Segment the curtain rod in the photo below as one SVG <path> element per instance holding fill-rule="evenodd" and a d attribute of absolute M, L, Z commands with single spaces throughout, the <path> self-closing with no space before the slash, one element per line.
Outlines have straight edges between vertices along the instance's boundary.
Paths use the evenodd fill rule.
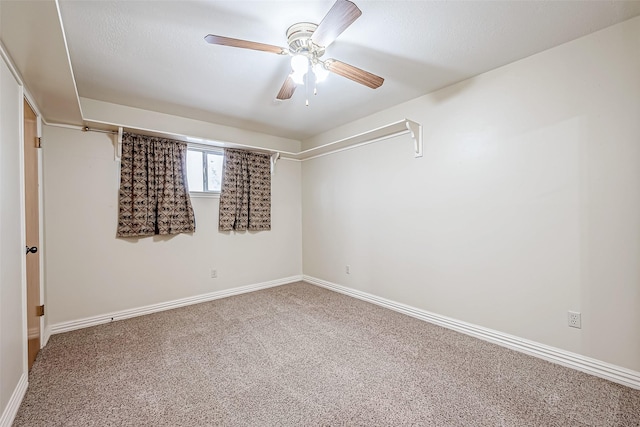
<path fill-rule="evenodd" d="M 195 138 L 180 134 L 140 129 L 135 129 L 130 133 L 139 133 L 143 135 L 148 135 L 156 137 L 174 140 L 196 146 L 207 147 L 226 148 L 224 147 L 233 148 L 247 149 L 270 154 L 273 154 L 280 151 L 272 149 L 230 142 L 208 140 L 201 138 Z M 114 131 L 92 128 L 88 126 L 83 126 L 45 122 L 45 124 L 49 126 L 65 128 L 79 130 L 85 132 L 96 132 L 108 134 L 118 134 L 120 140 L 124 129 L 123 125 L 118 127 L 118 131 Z M 203 142 L 208 141 L 212 143 Z"/>
<path fill-rule="evenodd" d="M 106 130 L 91 128 L 87 126 L 85 126 L 80 129 L 80 130 L 84 132 L 94 132 L 110 134 L 117 134 L 120 132 L 118 131 L 114 131 Z"/>
<path fill-rule="evenodd" d="M 154 134 L 164 134 L 161 138 L 174 139 L 177 141 L 184 142 L 190 145 L 205 147 L 225 148 L 226 147 L 253 150 L 271 155 L 272 168 L 280 157 L 280 152 L 272 149 L 235 143 L 216 141 L 216 144 L 208 144 L 204 143 L 205 139 L 199 138 L 192 138 L 185 135 L 162 132 L 150 131 Z M 120 161 L 122 141 L 123 127 L 119 126 L 117 131 L 113 131 L 91 128 L 88 126 L 83 126 L 45 122 L 46 125 L 51 126 L 79 130 L 83 132 L 95 132 L 109 134 L 118 135 L 115 158 Z M 144 134 L 145 130 L 138 130 Z M 185 141 L 175 137 L 187 139 Z"/>
<path fill-rule="evenodd" d="M 90 128 L 89 126 L 69 125 L 71 124 L 54 123 L 43 120 L 44 124 L 48 126 L 64 128 L 78 130 L 85 132 L 96 132 L 110 134 L 117 134 L 119 131 L 113 131 L 100 129 Z"/>
<path fill-rule="evenodd" d="M 115 145 L 114 160 L 119 161 L 121 160 L 122 150 L 123 126 L 118 127 L 118 131 L 114 131 L 91 128 L 88 126 L 83 126 L 54 123 L 44 123 L 50 126 L 79 130 L 83 132 L 94 132 L 106 134 L 117 135 L 117 142 Z M 266 150 L 270 156 L 271 170 L 272 174 L 273 172 L 277 161 L 280 157 L 280 153 L 271 150 Z M 193 143 L 190 144 L 206 147 L 217 147 L 213 145 Z M 264 148 L 259 150 L 264 152 Z M 223 146 L 217 148 L 225 148 Z M 190 142 L 184 141 L 188 144 Z"/>

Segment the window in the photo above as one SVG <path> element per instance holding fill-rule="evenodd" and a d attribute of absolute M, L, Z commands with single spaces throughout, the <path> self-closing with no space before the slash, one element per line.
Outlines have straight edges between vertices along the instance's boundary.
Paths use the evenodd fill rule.
<path fill-rule="evenodd" d="M 193 148 L 189 147 L 187 153 L 187 179 L 190 192 L 216 193 L 220 193 L 221 187 L 223 160 L 223 151 L 214 149 Z"/>

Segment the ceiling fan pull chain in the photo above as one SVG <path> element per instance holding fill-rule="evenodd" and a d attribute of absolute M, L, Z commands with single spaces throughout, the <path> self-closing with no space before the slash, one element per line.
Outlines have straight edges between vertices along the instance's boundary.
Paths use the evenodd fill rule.
<path fill-rule="evenodd" d="M 310 83 L 310 75 L 311 77 L 310 67 L 309 67 L 307 72 L 305 75 L 305 90 L 306 100 L 306 104 L 307 108 L 309 105 L 309 101 Z"/>

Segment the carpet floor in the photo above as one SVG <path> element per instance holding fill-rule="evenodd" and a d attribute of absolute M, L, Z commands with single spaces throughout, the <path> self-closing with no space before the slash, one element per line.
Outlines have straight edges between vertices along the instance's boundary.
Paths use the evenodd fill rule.
<path fill-rule="evenodd" d="M 635 390 L 544 361 L 391 311 L 347 296 L 304 283 L 291 284 L 52 336 L 47 346 L 41 351 L 30 373 L 28 389 L 13 426 L 475 426 L 640 426 L 640 390 Z"/>

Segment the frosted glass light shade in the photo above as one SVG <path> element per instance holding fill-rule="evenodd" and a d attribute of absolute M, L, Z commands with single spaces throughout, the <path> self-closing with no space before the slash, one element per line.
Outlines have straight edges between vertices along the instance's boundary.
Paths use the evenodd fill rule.
<path fill-rule="evenodd" d="M 294 55 L 291 60 L 291 65 L 294 72 L 300 72 L 304 74 L 307 71 L 308 67 L 309 61 L 307 57 L 303 55 Z"/>
<path fill-rule="evenodd" d="M 316 82 L 320 82 L 324 81 L 327 77 L 329 73 L 329 71 L 320 63 L 314 64 L 313 71 L 316 77 Z"/>
<path fill-rule="evenodd" d="M 304 77 L 306 74 L 306 70 L 302 72 L 298 71 L 294 71 L 291 75 L 292 80 L 297 84 L 304 84 Z"/>

